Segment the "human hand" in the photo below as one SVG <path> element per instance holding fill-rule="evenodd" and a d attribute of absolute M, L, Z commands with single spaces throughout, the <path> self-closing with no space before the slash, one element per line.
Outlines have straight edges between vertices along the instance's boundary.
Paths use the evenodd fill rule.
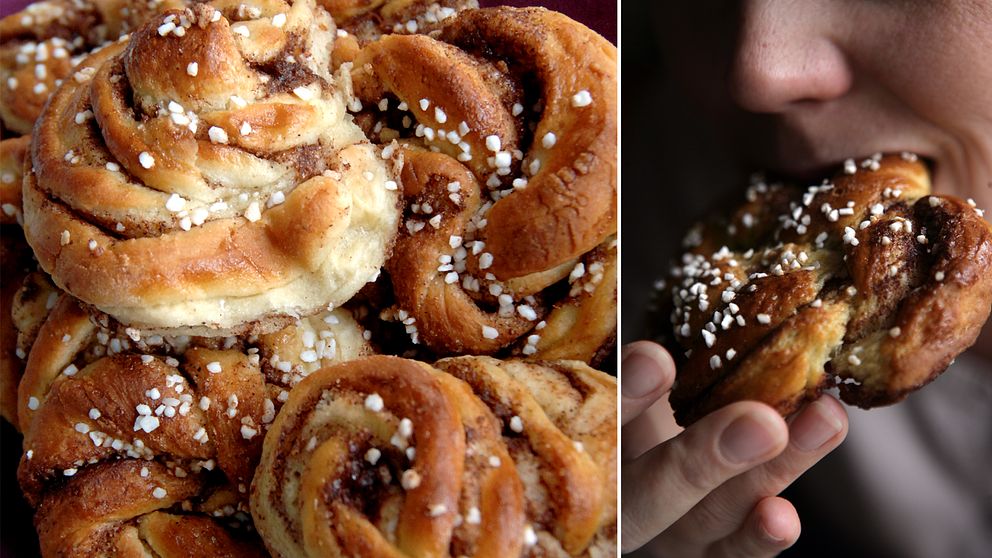
<path fill-rule="evenodd" d="M 772 407 L 753 401 L 737 402 L 711 413 L 683 431 L 675 422 L 667 397 L 675 377 L 675 365 L 670 355 L 656 344 L 642 341 L 625 346 L 622 353 L 621 375 L 622 405 L 622 516 L 623 552 L 629 552 L 644 547 L 648 554 L 685 557 L 772 556 L 794 544 L 800 534 L 800 521 L 793 505 L 776 495 L 844 440 L 848 425 L 845 410 L 833 397 L 825 395 L 810 404 L 787 423 Z"/>

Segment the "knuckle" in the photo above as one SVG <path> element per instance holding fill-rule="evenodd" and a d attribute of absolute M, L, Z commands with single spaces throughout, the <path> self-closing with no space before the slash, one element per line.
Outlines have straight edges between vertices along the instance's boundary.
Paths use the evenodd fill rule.
<path fill-rule="evenodd" d="M 622 510 L 622 529 L 623 533 L 622 542 L 622 553 L 629 553 L 641 547 L 649 537 L 644 536 L 643 530 L 638 519 L 629 513 L 627 509 Z"/>
<path fill-rule="evenodd" d="M 724 481 L 724 473 L 718 459 L 705 449 L 704 440 L 700 440 L 699 437 L 692 437 L 675 444 L 671 455 L 673 471 L 682 484 L 690 490 L 696 493 L 708 493 Z"/>

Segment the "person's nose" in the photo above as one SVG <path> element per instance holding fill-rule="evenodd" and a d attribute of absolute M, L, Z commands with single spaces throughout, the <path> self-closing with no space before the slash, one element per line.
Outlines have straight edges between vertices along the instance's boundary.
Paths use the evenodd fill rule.
<path fill-rule="evenodd" d="M 786 111 L 798 104 L 829 101 L 842 96 L 850 89 L 853 79 L 848 61 L 830 33 L 831 18 L 829 2 L 813 2 L 790 0 L 743 0 L 741 8 L 741 28 L 730 77 L 731 94 L 736 103 L 746 110 L 761 113 L 777 113 Z"/>

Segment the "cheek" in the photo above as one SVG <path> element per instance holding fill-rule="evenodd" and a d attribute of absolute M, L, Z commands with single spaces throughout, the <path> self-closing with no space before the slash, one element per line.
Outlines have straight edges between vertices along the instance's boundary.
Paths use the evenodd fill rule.
<path fill-rule="evenodd" d="M 934 189 L 936 193 L 953 195 L 963 199 L 973 199 L 978 209 L 990 211 L 985 215 L 987 220 L 992 218 L 992 143 L 987 135 L 982 141 L 976 140 L 966 143 L 958 143 L 946 152 L 940 154 L 934 179 Z"/>
<path fill-rule="evenodd" d="M 875 81 L 902 104 L 921 126 L 916 127 L 933 147 L 938 166 L 935 178 L 935 191 L 973 199 L 983 207 L 992 209 L 992 104 L 989 93 L 992 79 L 992 20 L 992 3 L 961 1 L 933 2 L 911 16 L 889 20 L 885 32 L 850 37 L 851 56 L 864 72 L 864 78 Z"/>
<path fill-rule="evenodd" d="M 965 47 L 975 47 L 975 42 L 967 42 L 954 54 L 949 54 L 943 48 L 928 67 L 940 68 L 939 73 L 922 82 L 908 95 L 918 113 L 935 127 L 939 134 L 937 141 L 939 165 L 936 187 L 938 191 L 950 193 L 966 198 L 971 197 L 986 207 L 992 207 L 992 106 L 987 88 L 992 84 L 992 59 L 973 50 L 969 52 Z M 985 48 L 992 49 L 992 43 Z"/>

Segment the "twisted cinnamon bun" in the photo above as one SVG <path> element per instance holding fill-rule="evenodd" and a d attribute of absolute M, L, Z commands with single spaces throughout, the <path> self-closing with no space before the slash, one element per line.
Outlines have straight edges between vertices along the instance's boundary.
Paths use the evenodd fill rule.
<path fill-rule="evenodd" d="M 47 99 L 64 80 L 70 77 L 81 58 L 93 49 L 116 40 L 122 35 L 129 32 L 156 13 L 167 9 L 180 7 L 186 3 L 182 0 L 48 0 L 31 4 L 22 10 L 0 19 L 0 118 L 5 128 L 21 134 L 29 134 Z"/>
<path fill-rule="evenodd" d="M 989 315 L 992 302 L 992 228 L 972 202 L 931 194 L 928 170 L 913 154 L 874 156 L 858 164 L 848 161 L 843 172 L 806 190 L 758 181 L 748 190 L 748 200 L 727 218 L 696 227 L 686 239 L 690 249 L 673 269 L 669 303 L 672 339 L 678 343 L 679 374 L 670 399 L 680 424 L 688 424 L 720 406 L 743 398 L 767 402 L 786 416 L 837 382 L 842 400 L 865 408 L 897 402 L 941 374 L 956 356 L 973 343 Z"/>
<path fill-rule="evenodd" d="M 211 543 L 192 555 L 264 555 L 261 544 L 252 532 L 246 492 L 255 472 L 265 432 L 292 386 L 316 368 L 356 358 L 368 350 L 358 326 L 346 311 L 338 310 L 304 320 L 281 331 L 257 338 L 200 338 L 151 336 L 89 313 L 70 296 L 53 291 L 54 299 L 32 345 L 19 391 L 19 421 L 24 433 L 24 452 L 18 472 L 20 483 L 30 503 L 37 508 L 36 521 L 44 555 L 103 555 L 110 550 L 124 554 L 144 543 L 163 556 L 191 555 L 182 545 L 205 537 Z M 24 297 L 26 307 L 38 297 Z"/>
<path fill-rule="evenodd" d="M 65 82 L 38 123 L 32 152 L 33 170 L 26 178 L 24 192 L 25 232 L 42 268 L 68 293 L 136 328 L 173 333 L 221 335 L 245 332 L 269 332 L 326 307 L 339 305 L 377 275 L 396 230 L 398 201 L 388 164 L 346 116 L 340 80 L 329 73 L 328 58 L 334 22 L 310 0 L 291 2 L 217 2 L 159 14 L 126 39 L 80 62 L 79 79 Z"/>
<path fill-rule="evenodd" d="M 422 343 L 438 354 L 492 354 L 515 345 L 518 354 L 542 356 L 541 332 L 554 305 L 596 307 L 602 321 L 565 342 L 555 341 L 557 357 L 589 359 L 610 343 L 615 326 L 615 281 L 602 281 L 614 262 L 616 222 L 616 49 L 592 31 L 562 15 L 542 9 L 497 8 L 464 11 L 451 18 L 436 35 L 388 35 L 366 45 L 353 62 L 354 89 L 363 111 L 356 117 L 373 140 L 403 154 L 402 184 L 408 207 L 395 252 L 387 264 L 396 303 L 389 313 L 401 317 L 414 343 Z M 575 326 L 583 322 L 573 316 L 565 321 Z M 564 348 L 574 343 L 574 353 Z M 568 327 L 559 327 L 558 338 Z"/>
<path fill-rule="evenodd" d="M 440 361 L 435 368 L 421 362 L 377 355 L 313 372 L 294 389 L 265 439 L 261 466 L 253 484 L 251 502 L 257 528 L 274 556 L 398 556 L 402 555 L 541 556 L 614 555 L 616 547 L 615 461 L 616 457 L 615 380 L 578 362 L 524 364 L 469 357 Z"/>

